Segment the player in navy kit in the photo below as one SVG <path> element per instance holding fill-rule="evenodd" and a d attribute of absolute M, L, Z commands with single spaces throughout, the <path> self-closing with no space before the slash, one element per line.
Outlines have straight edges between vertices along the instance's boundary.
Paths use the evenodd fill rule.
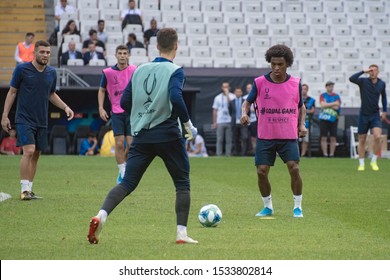
<path fill-rule="evenodd" d="M 358 171 L 364 171 L 365 169 L 364 163 L 365 155 L 365 143 L 368 130 L 371 129 L 371 133 L 374 137 L 373 157 L 370 164 L 373 171 L 378 171 L 379 169 L 376 161 L 380 147 L 380 139 L 382 132 L 382 127 L 381 120 L 386 120 L 387 110 L 386 85 L 384 81 L 378 78 L 379 71 L 379 67 L 373 64 L 367 69 L 354 74 L 348 79 L 353 83 L 357 84 L 360 89 L 361 105 L 359 117 L 358 131 L 358 135 L 359 147 L 358 145 L 359 162 Z M 383 112 L 381 114 L 378 105 L 381 96 Z M 368 74 L 370 77 L 359 77 L 364 73 Z"/>
<path fill-rule="evenodd" d="M 18 96 L 15 119 L 18 135 L 18 140 L 17 145 L 23 147 L 23 154 L 20 163 L 21 200 L 29 200 L 38 198 L 32 190 L 32 186 L 36 171 L 38 161 L 41 151 L 45 150 L 47 146 L 48 104 L 49 101 L 57 107 L 64 110 L 69 120 L 73 118 L 74 114 L 72 110 L 61 99 L 55 92 L 57 78 L 55 68 L 47 65 L 50 57 L 50 44 L 45 41 L 39 41 L 35 43 L 34 56 L 34 61 L 20 64 L 15 68 L 5 102 L 1 122 L 2 128 L 6 131 L 11 130 L 11 123 L 8 116 L 13 104 Z"/>

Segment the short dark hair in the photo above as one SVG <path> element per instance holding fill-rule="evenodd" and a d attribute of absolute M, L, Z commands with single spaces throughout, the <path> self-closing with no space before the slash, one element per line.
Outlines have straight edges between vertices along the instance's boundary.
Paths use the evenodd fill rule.
<path fill-rule="evenodd" d="M 126 45 L 122 44 L 121 44 L 117 46 L 116 49 L 115 53 L 119 52 L 117 51 L 120 50 L 124 50 L 129 51 L 128 47 Z"/>
<path fill-rule="evenodd" d="M 50 45 L 47 41 L 41 40 L 37 41 L 35 44 L 34 51 L 36 51 L 40 46 L 49 47 L 50 47 Z"/>
<path fill-rule="evenodd" d="M 173 51 L 178 41 L 178 36 L 176 30 L 172 28 L 164 28 L 160 30 L 159 30 L 157 34 L 157 43 L 160 51 L 163 52 L 168 52 Z"/>
<path fill-rule="evenodd" d="M 303 85 L 302 83 L 302 87 L 307 86 L 305 87 L 309 88 L 308 84 L 304 83 Z"/>
<path fill-rule="evenodd" d="M 378 69 L 379 71 L 379 68 L 377 64 L 371 64 L 369 67 L 369 68 L 374 67 Z"/>
<path fill-rule="evenodd" d="M 133 33 L 131 33 L 127 36 L 130 37 L 134 40 L 136 40 L 136 35 Z"/>
<path fill-rule="evenodd" d="M 265 56 L 266 61 L 269 63 L 271 62 L 271 58 L 274 57 L 282 57 L 285 59 L 287 66 L 288 67 L 289 67 L 293 64 L 294 58 L 293 54 L 290 48 L 286 46 L 281 44 L 277 44 L 269 48 L 266 53 Z"/>
<path fill-rule="evenodd" d="M 94 29 L 90 29 L 89 32 L 89 36 L 91 36 L 96 33 L 97 35 L 97 31 Z"/>
<path fill-rule="evenodd" d="M 96 133 L 93 131 L 89 131 L 87 135 L 88 139 L 89 137 L 93 138 L 96 137 Z"/>
<path fill-rule="evenodd" d="M 104 23 L 105 21 L 103 19 L 99 19 L 97 23 L 100 24 L 100 23 Z"/>
<path fill-rule="evenodd" d="M 31 32 L 27 32 L 25 36 L 26 37 L 31 36 L 35 37 L 35 34 Z"/>

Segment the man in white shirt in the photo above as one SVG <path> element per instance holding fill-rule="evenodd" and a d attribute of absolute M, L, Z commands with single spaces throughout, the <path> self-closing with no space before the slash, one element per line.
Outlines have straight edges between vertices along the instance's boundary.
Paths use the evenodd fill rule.
<path fill-rule="evenodd" d="M 126 16 L 127 15 L 139 15 L 141 19 L 142 23 L 143 21 L 141 11 L 141 10 L 136 8 L 136 5 L 135 0 L 129 0 L 128 4 L 129 8 L 122 11 L 120 20 L 121 18 L 122 22 L 123 20 Z"/>
<path fill-rule="evenodd" d="M 228 110 L 229 104 L 231 100 L 235 99 L 235 95 L 230 92 L 230 86 L 228 82 L 223 82 L 221 88 L 222 92 L 215 97 L 212 108 L 213 108 L 213 128 L 217 128 L 216 134 L 217 138 L 216 149 L 216 155 L 221 157 L 223 149 L 223 143 L 225 140 L 225 152 L 226 156 L 230 156 L 232 148 L 232 136 L 231 117 Z"/>
<path fill-rule="evenodd" d="M 97 37 L 97 39 L 101 41 L 105 44 L 107 44 L 108 39 L 108 35 L 107 34 L 104 30 L 105 26 L 105 21 L 101 19 L 99 20 L 98 20 Z"/>
<path fill-rule="evenodd" d="M 64 13 L 70 14 L 74 14 L 76 11 L 76 10 L 73 6 L 69 5 L 68 6 L 67 0 L 60 0 L 60 2 L 55 8 L 55 18 L 57 22 L 56 30 L 58 33 L 59 29 L 59 24 L 61 17 Z"/>

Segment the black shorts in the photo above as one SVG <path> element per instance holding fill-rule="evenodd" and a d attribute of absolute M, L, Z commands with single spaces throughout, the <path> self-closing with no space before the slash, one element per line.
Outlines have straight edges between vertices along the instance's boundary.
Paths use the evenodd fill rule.
<path fill-rule="evenodd" d="M 327 137 L 329 133 L 330 138 L 331 137 L 335 137 L 337 136 L 338 120 L 334 121 L 336 122 L 332 122 L 321 120 L 320 121 L 320 136 L 323 137 Z"/>
<path fill-rule="evenodd" d="M 17 146 L 19 147 L 27 145 L 35 145 L 36 149 L 37 150 L 41 151 L 45 151 L 48 146 L 48 139 L 47 128 L 41 127 L 35 127 L 30 125 L 20 124 L 16 124 L 18 138 L 17 139 Z"/>

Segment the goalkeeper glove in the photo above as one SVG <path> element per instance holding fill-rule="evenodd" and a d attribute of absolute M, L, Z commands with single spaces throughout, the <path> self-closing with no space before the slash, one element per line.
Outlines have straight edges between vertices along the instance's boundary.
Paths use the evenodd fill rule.
<path fill-rule="evenodd" d="M 188 122 L 184 123 L 184 127 L 187 133 L 184 135 L 186 139 L 190 141 L 196 137 L 198 132 L 196 127 L 194 127 L 190 119 Z"/>

